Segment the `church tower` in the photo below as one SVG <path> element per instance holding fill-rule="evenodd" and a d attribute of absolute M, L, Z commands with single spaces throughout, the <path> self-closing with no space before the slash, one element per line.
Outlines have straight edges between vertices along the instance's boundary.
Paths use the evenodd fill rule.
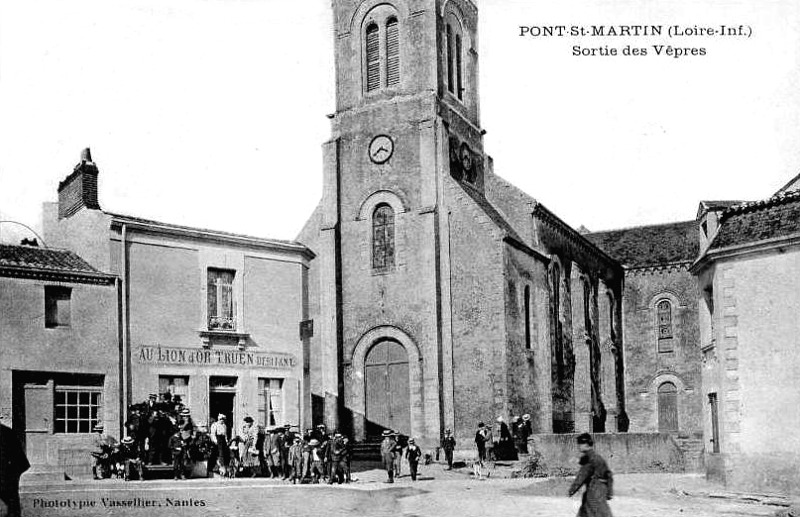
<path fill-rule="evenodd" d="M 445 429 L 452 429 L 461 448 L 469 449 L 477 422 L 493 422 L 516 415 L 529 416 L 532 432 L 581 431 L 604 429 L 603 399 L 617 405 L 613 349 L 616 324 L 600 321 L 606 298 L 596 294 L 607 287 L 619 293 L 620 267 L 534 199 L 493 173 L 484 151 L 479 115 L 477 9 L 471 0 L 333 0 L 336 76 L 336 111 L 332 117 L 332 138 L 323 145 L 323 200 L 297 239 L 316 253 L 309 272 L 309 313 L 314 321 L 309 347 L 311 392 L 303 395 L 312 405 L 313 421 L 348 432 L 358 441 L 376 439 L 387 428 L 416 438 L 424 449 L 437 447 Z M 564 264 L 554 281 L 554 263 Z M 601 383 L 603 367 L 611 371 Z"/>
<path fill-rule="evenodd" d="M 436 446 L 444 427 L 453 427 L 453 399 L 452 358 L 448 356 L 449 310 L 443 306 L 445 290 L 442 285 L 442 249 L 446 231 L 441 214 L 443 174 L 450 174 L 479 191 L 483 186 L 482 132 L 479 126 L 477 46 L 477 8 L 469 0 L 337 0 L 333 1 L 336 75 L 336 112 L 332 118 L 332 139 L 324 145 L 324 193 L 321 205 L 318 262 L 320 289 L 319 350 L 325 423 L 351 431 L 358 440 L 379 436 L 384 429 L 393 429 Z"/>

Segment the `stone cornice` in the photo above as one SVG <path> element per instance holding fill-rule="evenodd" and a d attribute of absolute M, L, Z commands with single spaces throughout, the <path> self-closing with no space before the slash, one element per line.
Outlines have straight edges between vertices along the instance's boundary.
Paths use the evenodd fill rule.
<path fill-rule="evenodd" d="M 532 215 L 552 228 L 562 235 L 570 242 L 589 254 L 597 258 L 607 267 L 614 269 L 622 269 L 621 264 L 608 255 L 599 248 L 589 241 L 578 232 L 540 203 L 536 202 L 533 207 Z"/>
<path fill-rule="evenodd" d="M 800 246 L 800 235 L 794 235 L 781 237 L 753 242 L 708 251 L 693 263 L 689 269 L 692 274 L 697 275 L 714 261 L 735 258 L 773 251 L 777 251 L 788 246 Z"/>
<path fill-rule="evenodd" d="M 624 270 L 633 274 L 650 274 L 667 270 L 679 270 L 683 269 L 688 271 L 692 263 L 691 261 L 680 261 L 676 262 L 672 262 L 639 266 L 631 266 L 623 265 Z"/>

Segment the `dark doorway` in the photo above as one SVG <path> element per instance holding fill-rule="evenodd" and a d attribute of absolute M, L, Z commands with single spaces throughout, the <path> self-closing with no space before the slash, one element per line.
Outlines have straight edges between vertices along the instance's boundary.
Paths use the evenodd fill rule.
<path fill-rule="evenodd" d="M 406 435 L 410 434 L 409 372 L 408 357 L 404 347 L 395 341 L 382 341 L 373 346 L 365 359 L 365 373 L 367 432 L 368 437 L 378 437 L 384 429 L 391 429 Z"/>
<path fill-rule="evenodd" d="M 217 419 L 218 415 L 222 414 L 226 415 L 227 423 L 228 423 L 227 428 L 228 438 L 231 439 L 231 433 L 234 422 L 233 417 L 233 412 L 235 396 L 235 393 L 215 392 L 209 392 L 209 414 L 212 418 Z"/>
<path fill-rule="evenodd" d="M 718 412 L 718 404 L 717 393 L 710 393 L 708 395 L 711 412 L 712 438 L 711 437 L 712 447 L 712 453 L 720 453 L 720 447 L 719 425 Z"/>

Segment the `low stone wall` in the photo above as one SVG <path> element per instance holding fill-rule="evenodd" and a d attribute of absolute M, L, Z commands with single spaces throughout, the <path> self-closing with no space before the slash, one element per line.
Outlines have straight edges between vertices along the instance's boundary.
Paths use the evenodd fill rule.
<path fill-rule="evenodd" d="M 685 464 L 683 455 L 678 445 L 670 435 L 655 433 L 620 433 L 618 434 L 593 434 L 596 451 L 606 459 L 611 470 L 616 473 L 669 472 L 685 472 Z M 528 444 L 532 457 L 538 453 L 542 467 L 541 472 L 550 475 L 570 475 L 577 472 L 580 453 L 576 441 L 577 434 L 538 434 L 530 437 Z"/>

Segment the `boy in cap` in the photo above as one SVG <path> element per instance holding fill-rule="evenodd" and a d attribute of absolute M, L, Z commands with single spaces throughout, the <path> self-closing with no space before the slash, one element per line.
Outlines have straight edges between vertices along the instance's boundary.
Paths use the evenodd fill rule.
<path fill-rule="evenodd" d="M 604 459 L 593 450 L 593 438 L 587 432 L 577 436 L 577 442 L 582 455 L 579 461 L 581 468 L 574 481 L 567 492 L 570 497 L 585 485 L 586 489 L 583 494 L 581 506 L 577 517 L 613 517 L 607 501 L 613 497 L 613 476 Z"/>

